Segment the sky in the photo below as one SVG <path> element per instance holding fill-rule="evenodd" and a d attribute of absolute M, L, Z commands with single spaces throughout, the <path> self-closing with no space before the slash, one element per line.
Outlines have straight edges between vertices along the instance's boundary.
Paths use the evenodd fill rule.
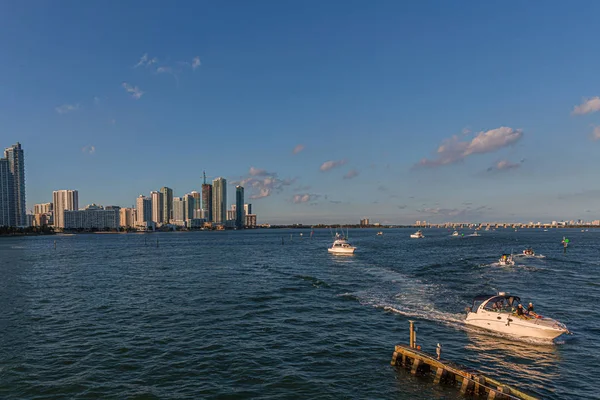
<path fill-rule="evenodd" d="M 578 218 L 600 220 L 600 57 L 597 28 L 600 3 L 595 1 L 564 2 L 398 1 L 182 1 L 171 4 L 163 1 L 32 1 L 0 2 L 0 148 L 20 141 L 26 156 L 27 206 L 51 201 L 53 189 L 78 189 L 80 207 L 90 204 L 133 206 L 136 197 L 167 185 L 179 196 L 201 188 L 203 170 L 210 180 L 220 176 L 228 180 L 228 204 L 234 204 L 234 184 L 242 184 L 260 223 L 357 223 L 360 218 L 392 224 L 426 221 L 545 221 Z"/>

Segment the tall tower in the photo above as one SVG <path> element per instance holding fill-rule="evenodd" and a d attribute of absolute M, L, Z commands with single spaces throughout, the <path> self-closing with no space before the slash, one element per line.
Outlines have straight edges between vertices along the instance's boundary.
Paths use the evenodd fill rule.
<path fill-rule="evenodd" d="M 245 226 L 244 215 L 244 188 L 238 184 L 236 187 L 236 228 L 241 229 Z"/>
<path fill-rule="evenodd" d="M 140 195 L 136 201 L 136 223 L 139 225 L 143 225 L 143 223 L 152 221 L 152 203 L 150 198 Z"/>
<path fill-rule="evenodd" d="M 14 189 L 13 176 L 11 172 L 8 160 L 0 157 L 0 226 L 16 226 L 16 215 L 14 197 Z"/>
<path fill-rule="evenodd" d="M 54 221 L 54 227 L 59 228 L 64 228 L 64 211 L 74 211 L 78 210 L 78 190 L 59 190 L 53 192 Z"/>
<path fill-rule="evenodd" d="M 25 184 L 24 161 L 24 153 L 19 142 L 16 143 L 16 144 L 5 149 L 4 156 L 8 162 L 9 168 L 12 175 L 14 211 L 14 218 L 17 226 L 23 226 L 27 225 L 26 201 L 25 194 Z"/>
<path fill-rule="evenodd" d="M 202 210 L 203 216 L 201 216 L 207 220 L 205 221 L 212 222 L 213 220 L 213 188 L 211 184 L 206 184 L 206 175 L 204 171 L 203 175 L 204 179 L 202 186 Z"/>
<path fill-rule="evenodd" d="M 227 201 L 226 188 L 226 179 L 221 177 L 213 180 L 212 197 L 212 205 L 213 213 L 212 211 L 213 222 L 221 224 L 225 224 L 226 220 L 226 205 Z"/>
<path fill-rule="evenodd" d="M 166 187 L 162 187 L 160 191 L 162 195 L 163 209 L 163 221 L 168 224 L 173 218 L 173 189 Z"/>
<path fill-rule="evenodd" d="M 163 193 L 156 191 L 151 191 L 152 213 L 152 221 L 158 224 L 162 224 L 164 222 L 163 211 Z"/>

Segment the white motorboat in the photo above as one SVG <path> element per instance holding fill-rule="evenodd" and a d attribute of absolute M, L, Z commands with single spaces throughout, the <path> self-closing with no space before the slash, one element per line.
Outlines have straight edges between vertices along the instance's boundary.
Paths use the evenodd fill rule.
<path fill-rule="evenodd" d="M 565 325 L 553 319 L 544 317 L 532 311 L 528 312 L 521 304 L 519 297 L 510 295 L 501 291 L 498 295 L 484 295 L 476 296 L 473 301 L 473 306 L 467 308 L 466 324 L 474 326 L 491 331 L 523 337 L 543 339 L 553 339 L 561 335 L 569 332 Z"/>
<path fill-rule="evenodd" d="M 532 257 L 535 256 L 535 253 L 533 249 L 532 248 L 528 248 L 524 250 L 523 251 L 523 255 L 528 257 Z"/>
<path fill-rule="evenodd" d="M 413 234 L 410 235 L 411 238 L 424 238 L 424 236 L 421 231 L 422 230 L 419 230 Z"/>
<path fill-rule="evenodd" d="M 499 260 L 498 263 L 502 266 L 514 266 L 515 264 L 512 254 L 503 254 Z"/>
<path fill-rule="evenodd" d="M 328 250 L 329 253 L 340 254 L 353 254 L 357 248 L 350 244 L 347 240 L 345 236 L 336 233 L 335 239 L 332 246 Z"/>
<path fill-rule="evenodd" d="M 380 231 L 378 233 L 377 231 L 377 236 L 381 236 L 384 234 L 382 233 L 384 232 Z"/>
<path fill-rule="evenodd" d="M 458 231 L 454 231 L 451 236 L 459 236 L 459 235 Z"/>
<path fill-rule="evenodd" d="M 475 237 L 482 236 L 477 232 L 475 230 L 475 232 L 467 236 Z"/>

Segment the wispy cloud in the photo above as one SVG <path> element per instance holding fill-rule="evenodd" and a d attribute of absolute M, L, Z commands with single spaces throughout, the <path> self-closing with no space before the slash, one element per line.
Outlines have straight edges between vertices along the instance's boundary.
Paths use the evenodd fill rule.
<path fill-rule="evenodd" d="M 345 174 L 343 178 L 346 179 L 351 179 L 359 175 L 359 172 L 357 170 L 353 169 L 352 169 Z"/>
<path fill-rule="evenodd" d="M 172 73 L 173 71 L 174 70 L 170 67 L 166 66 L 160 66 L 162 67 L 158 67 L 156 70 L 157 73 Z"/>
<path fill-rule="evenodd" d="M 299 145 L 295 146 L 292 152 L 293 154 L 297 154 L 304 150 L 305 146 L 301 144 L 297 144 Z"/>
<path fill-rule="evenodd" d="M 522 130 L 508 127 L 502 127 L 494 129 L 480 132 L 470 141 L 463 141 L 456 135 L 444 141 L 437 149 L 437 154 L 435 159 L 430 159 L 424 158 L 413 167 L 436 167 L 455 163 L 463 160 L 470 155 L 488 153 L 492 152 L 515 143 L 522 138 L 523 134 Z"/>
<path fill-rule="evenodd" d="M 458 208 L 441 208 L 437 207 L 433 208 L 426 208 L 418 209 L 417 212 L 423 214 L 430 216 L 434 216 L 448 218 L 460 218 L 473 217 L 480 214 L 486 210 L 491 210 L 491 208 L 485 206 L 481 206 L 474 209 L 472 209 L 469 207 L 460 209 Z"/>
<path fill-rule="evenodd" d="M 200 58 L 201 57 L 197 56 L 193 58 L 191 65 L 192 69 L 194 70 L 201 66 L 201 63 Z"/>
<path fill-rule="evenodd" d="M 321 196 L 317 194 L 303 193 L 305 194 L 297 194 L 293 196 L 292 201 L 293 203 L 298 204 L 311 202 L 316 200 Z"/>
<path fill-rule="evenodd" d="M 583 115 L 595 112 L 600 111 L 600 97 L 596 96 L 596 97 L 582 100 L 584 101 L 579 105 L 574 107 L 573 112 L 572 110 L 572 115 Z"/>
<path fill-rule="evenodd" d="M 331 160 L 323 163 L 320 167 L 320 171 L 325 172 L 345 164 L 347 160 L 339 160 L 335 161 Z"/>
<path fill-rule="evenodd" d="M 507 160 L 503 160 L 499 161 L 495 164 L 487 169 L 488 172 L 492 172 L 496 171 L 498 172 L 503 171 L 507 171 L 513 169 L 519 168 L 525 160 L 523 159 L 518 163 L 514 163 Z"/>
<path fill-rule="evenodd" d="M 595 141 L 598 140 L 600 140 L 600 126 L 595 126 L 593 129 L 591 136 L 591 139 Z"/>
<path fill-rule="evenodd" d="M 158 60 L 156 57 L 152 58 L 149 58 L 148 54 L 146 53 L 140 58 L 139 62 L 132 68 L 136 68 L 142 66 L 149 66 L 158 62 Z"/>
<path fill-rule="evenodd" d="M 406 209 L 407 207 L 407 205 L 398 205 L 397 208 L 403 210 L 401 209 Z"/>
<path fill-rule="evenodd" d="M 133 98 L 137 100 L 141 98 L 144 93 L 143 91 L 136 86 L 133 86 L 127 83 L 128 82 L 123 82 L 122 85 L 128 93 L 130 93 Z"/>
<path fill-rule="evenodd" d="M 84 153 L 90 154 L 94 154 L 96 150 L 95 146 L 91 145 L 87 145 L 89 146 L 85 146 L 80 150 Z"/>
<path fill-rule="evenodd" d="M 294 184 L 295 179 L 280 179 L 277 173 L 273 172 L 269 172 L 263 169 L 251 167 L 246 177 L 237 182 L 232 183 L 237 184 L 249 189 L 250 195 L 250 199 L 258 199 L 267 197 L 275 193 L 279 193 L 286 187 Z"/>
<path fill-rule="evenodd" d="M 65 104 L 55 108 L 56 112 L 60 114 L 64 114 L 72 112 L 78 110 L 80 106 L 78 105 L 80 104 Z"/>

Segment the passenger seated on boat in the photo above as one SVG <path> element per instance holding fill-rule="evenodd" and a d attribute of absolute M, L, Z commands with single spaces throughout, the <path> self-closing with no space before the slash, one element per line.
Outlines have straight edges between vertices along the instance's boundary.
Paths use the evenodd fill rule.
<path fill-rule="evenodd" d="M 527 309 L 528 312 L 534 312 L 534 307 L 532 303 L 530 302 Z"/>
<path fill-rule="evenodd" d="M 526 318 L 526 312 L 523 307 L 522 304 L 519 304 L 516 310 L 516 315 L 523 318 Z"/>

